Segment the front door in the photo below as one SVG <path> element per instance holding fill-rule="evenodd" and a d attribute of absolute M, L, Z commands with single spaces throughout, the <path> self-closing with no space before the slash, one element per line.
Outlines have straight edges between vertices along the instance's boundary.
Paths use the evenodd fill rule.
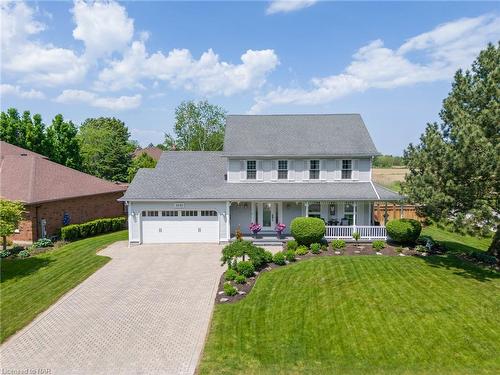
<path fill-rule="evenodd" d="M 277 217 L 277 204 L 275 203 L 263 203 L 262 218 L 262 225 L 264 230 L 273 230 L 278 218 Z"/>

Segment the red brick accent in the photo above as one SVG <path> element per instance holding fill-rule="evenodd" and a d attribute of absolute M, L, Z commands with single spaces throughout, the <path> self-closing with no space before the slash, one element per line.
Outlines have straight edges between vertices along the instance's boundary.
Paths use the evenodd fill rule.
<path fill-rule="evenodd" d="M 62 226 L 63 218 L 65 212 L 69 214 L 70 218 L 70 224 L 77 224 L 99 218 L 108 217 L 114 217 L 126 215 L 124 211 L 124 204 L 116 200 L 122 196 L 124 192 L 113 192 L 104 194 L 60 200 L 51 202 L 30 205 L 26 206 L 25 220 L 20 223 L 20 233 L 14 235 L 9 238 L 15 241 L 35 241 L 41 237 L 41 220 L 45 218 L 46 222 L 47 237 L 57 235 L 59 230 Z"/>

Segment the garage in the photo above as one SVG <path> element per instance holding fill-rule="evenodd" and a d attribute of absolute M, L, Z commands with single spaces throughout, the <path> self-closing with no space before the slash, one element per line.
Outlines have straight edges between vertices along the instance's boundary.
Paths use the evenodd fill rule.
<path fill-rule="evenodd" d="M 219 242 L 219 224 L 218 215 L 215 210 L 205 210 L 187 209 L 185 210 L 148 210 L 142 211 L 141 217 L 142 237 L 142 243 L 179 243 L 202 242 Z"/>

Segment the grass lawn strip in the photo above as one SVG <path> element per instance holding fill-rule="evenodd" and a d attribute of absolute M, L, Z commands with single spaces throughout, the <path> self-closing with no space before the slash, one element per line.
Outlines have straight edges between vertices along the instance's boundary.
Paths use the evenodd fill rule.
<path fill-rule="evenodd" d="M 64 294 L 75 287 L 109 261 L 109 257 L 96 255 L 97 251 L 117 241 L 127 239 L 127 231 L 120 231 L 73 242 L 58 249 L 23 259 L 1 260 L 1 282 L 0 309 L 2 318 L 1 331 L 1 342 L 29 323 L 38 315 L 54 303 Z"/>
<path fill-rule="evenodd" d="M 314 258 L 262 274 L 252 291 L 246 298 L 234 304 L 217 305 L 200 370 L 200 374 L 261 373 L 407 373 L 411 374 L 434 373 L 446 374 L 499 373 L 500 367 L 497 354 L 500 350 L 500 323 L 496 317 L 500 312 L 500 280 L 497 272 L 482 269 L 468 270 L 469 265 L 457 259 L 434 261 L 430 258 L 365 256 L 361 257 L 326 257 Z"/>

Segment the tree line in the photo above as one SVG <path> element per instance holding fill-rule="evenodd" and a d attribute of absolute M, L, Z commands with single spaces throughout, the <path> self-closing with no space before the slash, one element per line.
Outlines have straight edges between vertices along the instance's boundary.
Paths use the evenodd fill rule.
<path fill-rule="evenodd" d="M 9 143 L 48 157 L 52 161 L 110 181 L 126 182 L 131 181 L 139 168 L 154 168 L 157 162 L 144 152 L 134 159 L 132 155 L 139 145 L 137 141 L 130 139 L 130 133 L 124 122 L 114 117 L 87 118 L 78 128 L 72 121 L 66 121 L 61 114 L 56 115 L 49 126 L 45 125 L 40 114 L 31 115 L 31 111 L 25 111 L 21 114 L 13 107 L 0 114 L 0 139 Z M 157 146 L 165 150 L 214 151 L 222 150 L 224 136 L 226 111 L 221 107 L 203 101 L 197 102 L 183 102 L 176 108 L 174 130 L 173 134 L 166 134 L 164 143 Z"/>

